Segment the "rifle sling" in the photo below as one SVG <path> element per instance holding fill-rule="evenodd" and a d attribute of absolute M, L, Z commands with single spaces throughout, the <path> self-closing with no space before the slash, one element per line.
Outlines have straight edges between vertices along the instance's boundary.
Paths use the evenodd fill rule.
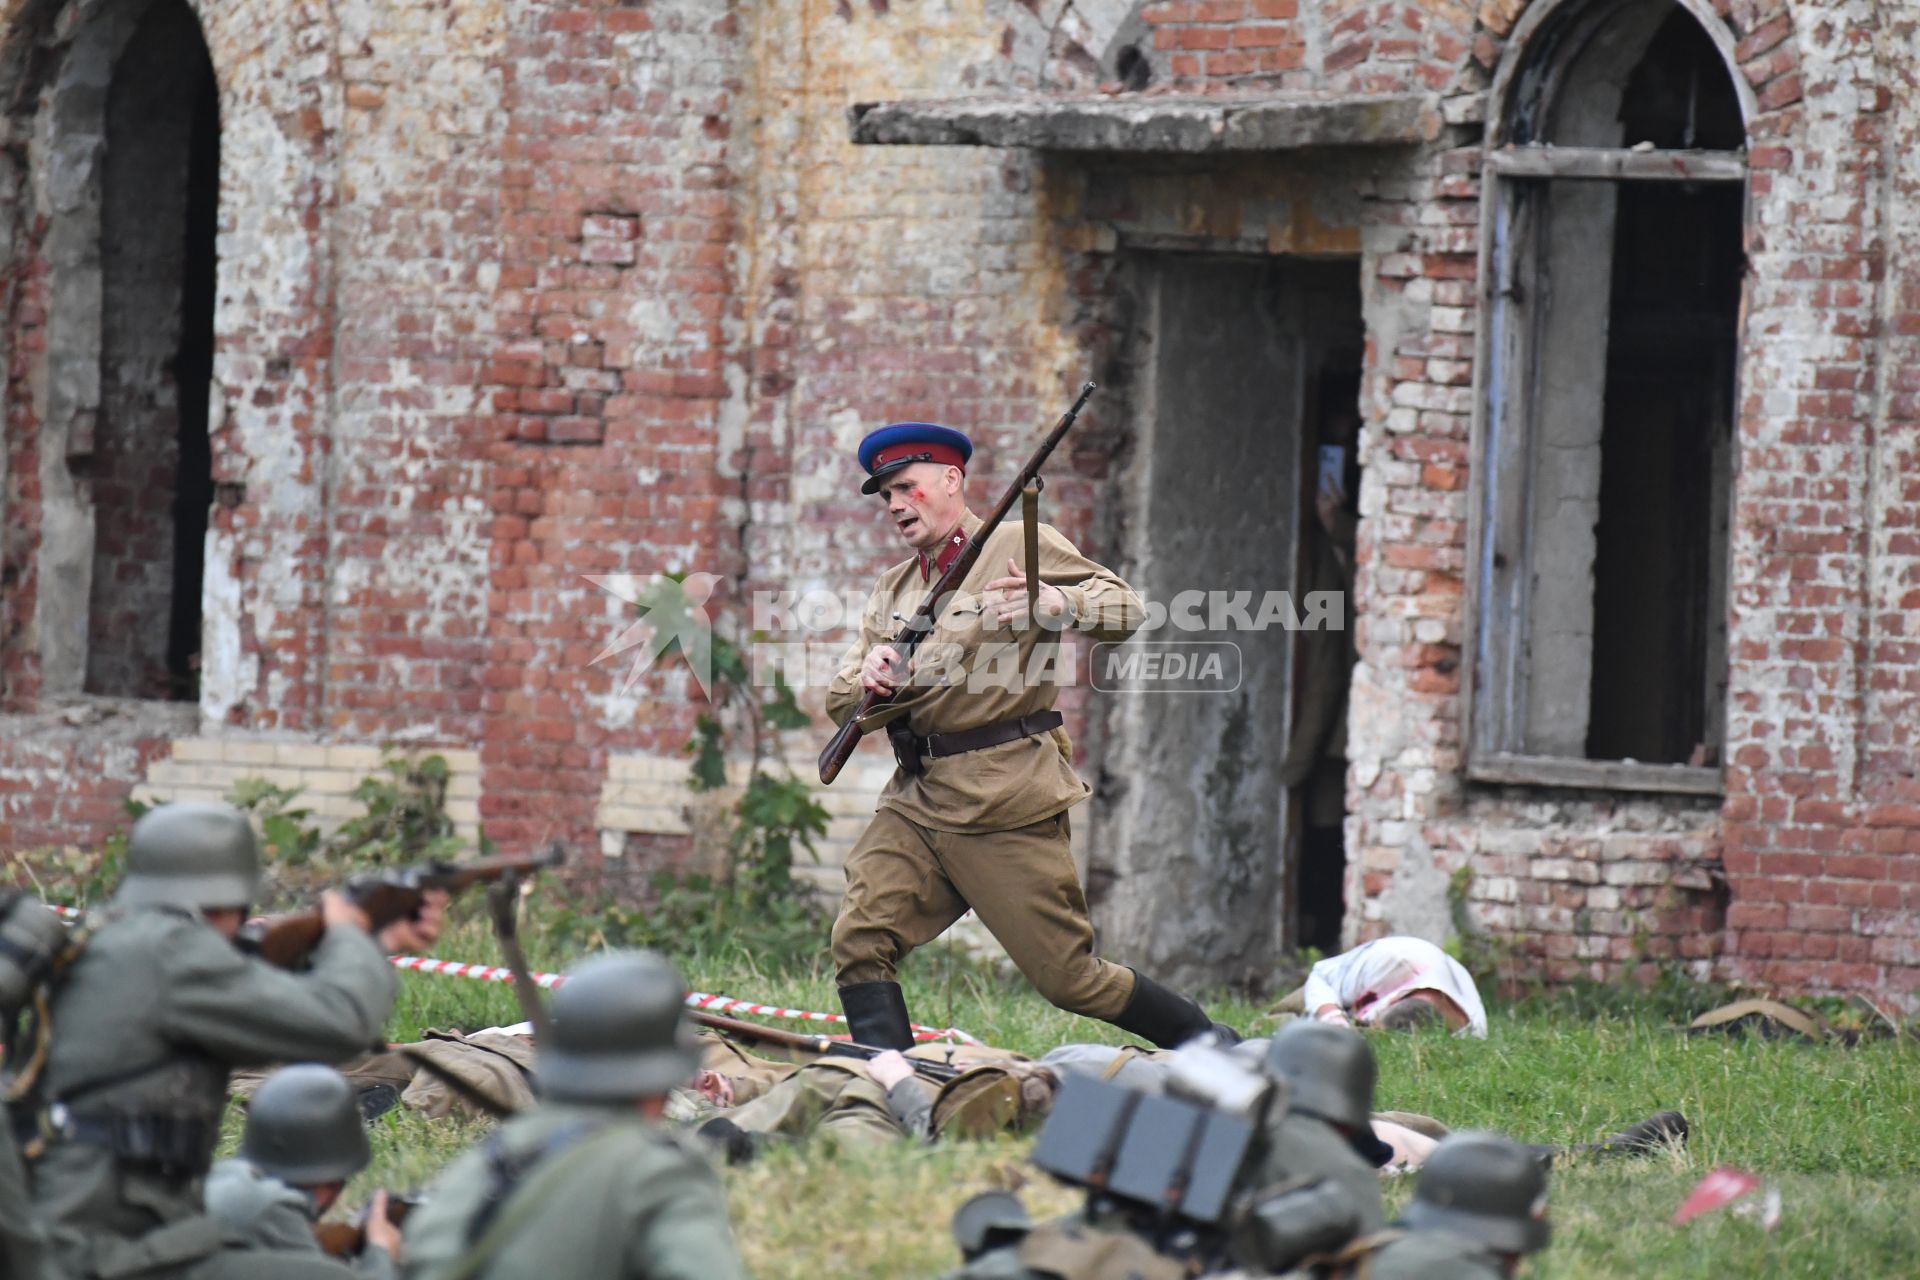
<path fill-rule="evenodd" d="M 577 1156 L 618 1132 L 617 1126 L 581 1124 L 558 1131 L 530 1152 L 516 1158 L 509 1154 L 498 1132 L 488 1140 L 486 1152 L 495 1181 L 469 1225 L 470 1248 L 444 1276 L 443 1280 L 469 1280 L 480 1273 L 506 1243 L 545 1206 L 559 1186 L 568 1161 L 557 1158 L 564 1155 Z M 537 1169 L 538 1175 L 529 1182 L 525 1179 Z"/>
<path fill-rule="evenodd" d="M 1024 534 L 1025 569 L 1028 607 L 1027 626 L 1031 628 L 1038 625 L 1037 604 L 1041 582 L 1039 561 L 1038 514 L 1039 497 L 1043 480 L 1037 475 L 1022 489 L 1022 515 Z"/>

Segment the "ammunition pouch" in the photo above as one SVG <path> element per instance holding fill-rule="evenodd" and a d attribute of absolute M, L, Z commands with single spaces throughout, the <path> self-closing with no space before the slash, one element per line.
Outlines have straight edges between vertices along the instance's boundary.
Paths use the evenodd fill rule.
<path fill-rule="evenodd" d="M 988 748 L 1051 732 L 1064 724 L 1064 717 L 1057 710 L 1046 710 L 1028 715 L 943 734 L 930 734 L 923 738 L 913 734 L 904 715 L 890 721 L 886 728 L 899 768 L 911 776 L 924 773 L 925 760 L 943 758 Z"/>
<path fill-rule="evenodd" d="M 25 1148 L 30 1152 L 43 1144 L 77 1143 L 102 1148 L 122 1162 L 153 1168 L 165 1177 L 193 1177 L 205 1174 L 211 1166 L 213 1153 L 219 1136 L 217 1123 L 206 1119 L 151 1113 L 105 1113 L 97 1115 L 73 1115 L 64 1105 L 54 1104 L 40 1112 Z"/>
<path fill-rule="evenodd" d="M 1241 1212 L 1232 1232 L 1232 1250 L 1237 1264 L 1262 1274 L 1284 1272 L 1309 1258 L 1336 1250 L 1353 1238 L 1360 1227 L 1358 1212 L 1342 1187 L 1329 1179 L 1287 1182 L 1258 1194 Z"/>
<path fill-rule="evenodd" d="M 922 756 L 923 740 L 912 733 L 907 717 L 902 715 L 886 725 L 886 732 L 899 769 L 910 776 L 918 776 L 924 772 L 925 766 Z"/>

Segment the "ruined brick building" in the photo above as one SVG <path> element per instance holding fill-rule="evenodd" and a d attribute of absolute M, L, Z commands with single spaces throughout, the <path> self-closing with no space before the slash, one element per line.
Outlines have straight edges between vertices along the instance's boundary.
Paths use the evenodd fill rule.
<path fill-rule="evenodd" d="M 1346 709 L 1345 876 L 1335 892 L 1347 934 L 1468 929 L 1506 940 L 1518 975 L 1619 974 L 1651 961 L 1794 989 L 1920 996 L 1920 73 L 1913 8 L 1853 0 L 621 0 L 10 0 L 0 21 L 0 340 L 7 373 L 0 433 L 0 848 L 96 839 L 130 795 L 215 794 L 247 772 L 300 783 L 326 812 L 388 743 L 443 750 L 456 767 L 455 813 L 507 846 L 557 834 L 629 864 L 673 855 L 687 828 L 678 785 L 698 696 L 678 669 L 622 692 L 620 664 L 593 664 L 625 610 L 582 576 L 678 569 L 719 575 L 714 613 L 740 635 L 752 592 L 860 592 L 896 551 L 853 481 L 851 446 L 878 421 L 924 415 L 974 433 L 988 492 L 1084 377 L 1107 385 L 1051 474 L 1046 514 L 1149 593 L 1298 586 L 1318 427 L 1357 384 L 1361 417 L 1354 671 Z M 1301 690 L 1291 632 L 1244 637 L 1246 677 L 1230 695 L 1067 697 L 1094 804 L 1074 819 L 1110 949 L 1185 981 L 1258 979 L 1298 929 L 1298 813 L 1275 770 Z M 876 743 L 828 794 L 844 841 L 887 767 Z"/>

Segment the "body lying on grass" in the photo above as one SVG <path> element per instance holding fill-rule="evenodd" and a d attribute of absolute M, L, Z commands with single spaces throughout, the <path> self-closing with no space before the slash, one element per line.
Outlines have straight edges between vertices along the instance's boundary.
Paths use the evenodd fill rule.
<path fill-rule="evenodd" d="M 883 1144 L 901 1140 L 984 1139 L 1029 1129 L 1047 1116 L 1063 1076 L 1077 1072 L 1154 1094 L 1163 1090 L 1173 1052 L 1099 1044 L 1070 1044 L 1056 1048 L 1035 1061 L 1009 1051 L 971 1046 L 955 1050 L 927 1045 L 911 1051 L 912 1056 L 952 1062 L 966 1068 L 957 1079 L 939 1085 L 915 1074 L 905 1055 L 893 1051 L 870 1061 L 826 1056 L 806 1064 L 763 1060 L 724 1040 L 704 1037 L 703 1067 L 689 1089 L 675 1092 L 668 1117 L 695 1126 L 739 1161 L 770 1138 L 798 1139 L 818 1135 L 845 1145 Z M 1419 1168 L 1450 1128 L 1434 1118 L 1400 1111 L 1373 1111 L 1369 1151 L 1384 1154 L 1383 1175 Z M 1685 1121 L 1675 1113 L 1664 1113 L 1601 1143 L 1537 1149 L 1547 1155 L 1585 1152 L 1644 1153 L 1668 1138 L 1685 1139 Z M 1262 1061 L 1270 1042 L 1255 1039 L 1231 1050 L 1250 1064 Z"/>

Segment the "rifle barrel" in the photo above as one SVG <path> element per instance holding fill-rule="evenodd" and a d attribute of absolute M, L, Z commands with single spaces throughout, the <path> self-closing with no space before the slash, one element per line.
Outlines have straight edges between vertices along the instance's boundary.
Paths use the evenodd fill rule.
<path fill-rule="evenodd" d="M 752 1041 L 829 1056 L 853 1057 L 869 1061 L 887 1050 L 824 1036 L 809 1035 L 766 1026 L 700 1010 L 690 1010 L 690 1018 L 698 1024 Z M 943 1083 L 959 1077 L 963 1069 L 952 1064 L 931 1061 L 908 1055 L 907 1060 L 917 1073 L 934 1082 Z"/>

